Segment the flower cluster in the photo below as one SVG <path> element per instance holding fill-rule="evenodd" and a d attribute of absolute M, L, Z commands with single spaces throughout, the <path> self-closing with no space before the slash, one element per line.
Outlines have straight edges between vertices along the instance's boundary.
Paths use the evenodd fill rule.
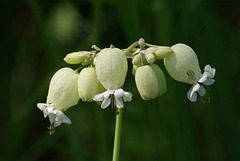
<path fill-rule="evenodd" d="M 156 98 L 167 92 L 167 85 L 165 75 L 159 66 L 154 63 L 158 60 L 163 60 L 167 71 L 172 78 L 180 82 L 184 82 L 192 85 L 191 89 L 187 92 L 187 96 L 190 101 L 195 102 L 197 99 L 197 95 L 205 96 L 206 92 L 204 86 L 212 85 L 214 83 L 215 69 L 208 65 L 205 68 L 203 73 L 201 73 L 197 56 L 193 50 L 188 46 L 184 44 L 177 44 L 171 47 L 165 46 L 158 46 L 145 43 L 143 39 L 141 39 L 134 43 L 127 48 L 122 50 L 111 45 L 111 48 L 100 49 L 94 45 L 92 51 L 84 51 L 74 52 L 66 55 L 64 59 L 68 64 L 82 64 L 79 68 L 74 71 L 70 68 L 66 67 L 59 70 L 54 74 L 50 82 L 48 94 L 46 103 L 38 103 L 37 107 L 42 110 L 45 118 L 48 117 L 50 122 L 49 133 L 53 134 L 55 127 L 59 126 L 63 123 L 67 124 L 71 124 L 71 120 L 63 113 L 69 108 L 77 104 L 80 100 L 90 102 L 94 101 L 101 102 L 101 108 L 104 109 L 111 104 L 113 109 L 117 110 L 123 108 L 124 108 L 124 102 L 130 102 L 133 96 L 131 92 L 127 92 L 122 89 L 124 84 L 128 69 L 128 65 L 127 58 L 132 59 L 132 73 L 135 77 L 136 86 L 140 95 L 143 100 L 148 100 Z"/>

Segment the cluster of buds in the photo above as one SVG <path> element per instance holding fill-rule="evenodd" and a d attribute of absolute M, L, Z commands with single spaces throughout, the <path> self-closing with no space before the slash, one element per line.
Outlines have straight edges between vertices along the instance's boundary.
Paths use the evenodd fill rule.
<path fill-rule="evenodd" d="M 192 84 L 192 86 L 187 93 L 188 99 L 194 103 L 197 99 L 197 95 L 204 96 L 205 98 L 206 91 L 204 87 L 213 84 L 214 82 L 215 69 L 208 65 L 204 68 L 204 73 L 201 72 L 199 65 L 198 59 L 194 51 L 188 46 L 184 44 L 177 44 L 171 47 L 165 46 L 158 46 L 145 43 L 143 39 L 135 42 L 126 49 L 122 50 L 111 45 L 110 48 L 100 49 L 94 45 L 93 47 L 94 51 L 84 51 L 74 52 L 66 55 L 64 59 L 67 64 L 82 64 L 76 71 L 69 68 L 62 68 L 55 73 L 52 78 L 50 84 L 46 103 L 38 103 L 37 105 L 39 109 L 43 111 L 44 117 L 49 117 L 50 123 L 50 134 L 53 134 L 55 127 L 59 126 L 62 123 L 71 124 L 70 120 L 63 112 L 72 106 L 76 105 L 79 101 L 79 100 L 89 102 L 96 101 L 101 103 L 101 108 L 104 109 L 110 105 L 114 109 L 124 108 L 124 102 L 130 102 L 132 99 L 132 93 L 124 91 L 122 88 L 124 84 L 128 69 L 127 57 L 132 59 L 132 73 L 135 77 L 136 86 L 140 95 L 143 100 L 148 100 L 156 98 L 167 92 L 167 85 L 165 75 L 159 66 L 154 63 L 158 60 L 163 60 L 167 71 L 173 79 L 177 81 Z"/>

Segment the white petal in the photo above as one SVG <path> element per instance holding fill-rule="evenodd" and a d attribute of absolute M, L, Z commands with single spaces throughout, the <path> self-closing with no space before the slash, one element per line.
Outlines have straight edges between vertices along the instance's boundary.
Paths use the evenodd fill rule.
<path fill-rule="evenodd" d="M 203 84 L 207 85 L 211 85 L 216 81 L 213 79 L 209 78 L 204 82 L 203 83 Z"/>
<path fill-rule="evenodd" d="M 216 72 L 215 68 L 211 68 L 211 66 L 210 65 L 206 65 L 204 71 L 204 73 L 207 73 L 209 78 L 213 78 L 215 76 L 215 72 Z"/>
<path fill-rule="evenodd" d="M 43 112 L 44 118 L 45 118 L 51 113 L 48 113 L 45 109 Z"/>
<path fill-rule="evenodd" d="M 108 96 L 107 98 L 105 98 L 101 105 L 101 108 L 104 109 L 108 106 L 109 106 L 110 102 L 111 104 L 111 100 Z"/>
<path fill-rule="evenodd" d="M 93 100 L 96 101 L 102 101 L 104 97 L 105 96 L 101 93 L 102 94 L 98 94 L 93 97 Z"/>
<path fill-rule="evenodd" d="M 51 124 L 55 121 L 56 115 L 52 114 L 50 114 L 49 115 L 48 114 L 49 120 Z"/>
<path fill-rule="evenodd" d="M 200 86 L 197 82 L 196 84 L 192 86 L 192 93 L 198 91 L 200 87 Z"/>
<path fill-rule="evenodd" d="M 200 83 L 205 82 L 207 80 L 207 76 L 208 76 L 205 72 L 198 81 Z"/>
<path fill-rule="evenodd" d="M 71 121 L 65 114 L 64 117 L 62 121 L 62 123 L 69 124 L 71 124 Z"/>
<path fill-rule="evenodd" d="M 191 97 L 192 89 L 191 87 L 190 89 L 187 93 L 187 95 L 188 99 L 192 102 L 196 102 L 197 98 L 197 96 L 195 92 L 192 94 L 192 95 Z"/>
<path fill-rule="evenodd" d="M 56 127 L 60 126 L 62 122 L 58 121 L 55 121 L 53 125 L 55 127 Z"/>
<path fill-rule="evenodd" d="M 125 103 L 126 102 L 128 101 L 129 103 L 132 99 L 132 93 L 130 92 L 124 92 L 124 95 L 122 97 Z"/>
<path fill-rule="evenodd" d="M 212 73 L 211 72 L 212 69 L 210 65 L 206 65 L 204 69 L 204 71 Z"/>
<path fill-rule="evenodd" d="M 60 121 L 60 123 L 63 119 L 65 114 L 59 110 L 58 109 L 58 113 L 56 115 L 55 121 Z"/>
<path fill-rule="evenodd" d="M 54 107 L 47 107 L 46 110 L 48 113 L 53 113 L 54 109 Z"/>
<path fill-rule="evenodd" d="M 121 89 L 117 89 L 116 91 L 115 89 L 114 96 L 118 98 L 123 96 L 124 95 L 124 91 Z"/>
<path fill-rule="evenodd" d="M 121 97 L 115 97 L 115 102 L 116 100 L 115 104 L 116 102 L 116 107 L 119 108 L 123 108 L 124 106 L 123 102 Z"/>
<path fill-rule="evenodd" d="M 200 88 L 197 92 L 201 95 L 199 96 L 203 96 L 207 93 L 206 92 L 205 88 L 201 85 L 200 84 Z"/>
<path fill-rule="evenodd" d="M 212 77 L 209 78 L 213 78 L 215 76 L 216 70 L 215 68 L 212 68 Z"/>
<path fill-rule="evenodd" d="M 37 106 L 39 109 L 43 111 L 44 110 L 49 106 L 45 103 L 38 103 Z"/>

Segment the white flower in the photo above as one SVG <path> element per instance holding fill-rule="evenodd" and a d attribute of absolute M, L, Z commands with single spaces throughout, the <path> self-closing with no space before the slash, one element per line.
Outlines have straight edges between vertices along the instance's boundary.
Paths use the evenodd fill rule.
<path fill-rule="evenodd" d="M 71 121 L 62 111 L 55 108 L 54 109 L 54 104 L 38 103 L 37 106 L 39 109 L 43 111 L 44 117 L 45 119 L 48 115 L 51 126 L 56 127 L 61 125 L 61 123 L 71 124 Z"/>
<path fill-rule="evenodd" d="M 190 101 L 195 102 L 196 102 L 197 98 L 197 92 L 200 96 L 204 96 L 206 93 L 206 91 L 203 85 L 200 84 L 209 85 L 211 85 L 216 81 L 212 78 L 214 78 L 216 70 L 214 69 L 216 68 L 211 68 L 211 66 L 210 65 L 206 65 L 204 69 L 204 73 L 200 75 L 199 79 L 196 79 L 196 81 L 187 93 L 187 96 Z"/>
<path fill-rule="evenodd" d="M 111 88 L 106 91 L 102 93 L 95 95 L 93 99 L 95 101 L 103 101 L 101 105 L 101 108 L 104 109 L 108 106 L 110 105 L 112 97 L 113 95 L 114 106 L 118 108 L 123 108 L 124 106 L 123 101 L 126 102 L 128 101 L 129 103 L 132 99 L 132 93 L 130 92 L 126 92 L 121 89 L 119 89 L 115 90 Z"/>

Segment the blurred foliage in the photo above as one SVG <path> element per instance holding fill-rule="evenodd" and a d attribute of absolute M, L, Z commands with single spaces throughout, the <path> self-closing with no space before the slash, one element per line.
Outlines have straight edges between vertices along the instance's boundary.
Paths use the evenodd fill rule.
<path fill-rule="evenodd" d="M 125 89 L 134 93 L 133 101 L 126 104 L 128 111 L 124 113 L 120 157 L 121 161 L 143 160 L 158 161 L 240 161 L 240 105 L 238 101 L 240 90 L 239 44 L 240 40 L 240 3 L 236 0 L 225 1 L 189 0 L 91 0 L 47 1 L 27 0 L 23 1 L 11 0 L 2 0 L 0 4 L 0 26 L 1 78 L 2 90 L 1 94 L 0 161 L 38 161 L 42 160 L 61 161 L 65 160 L 104 161 L 111 160 L 115 120 L 115 113 L 109 108 L 103 110 L 95 103 L 88 103 L 80 102 L 65 113 L 72 119 L 72 125 L 63 125 L 56 129 L 55 135 L 50 136 L 47 129 L 48 120 L 43 118 L 42 112 L 35 106 L 39 102 L 45 102 L 50 78 L 61 67 L 68 66 L 63 60 L 64 56 L 69 52 L 83 50 L 90 50 L 91 45 L 95 44 L 101 48 L 108 47 L 111 43 L 120 48 L 125 48 L 133 42 L 142 37 L 149 43 L 170 46 L 180 42 L 190 45 L 194 49 L 198 56 L 201 68 L 208 64 L 217 69 L 216 82 L 209 93 L 211 100 L 210 104 L 192 103 L 187 99 L 186 94 L 190 86 L 173 80 L 166 71 L 163 64 L 159 62 L 166 76 L 168 85 L 168 92 L 162 97 L 149 101 L 143 101 L 138 93 L 130 69 L 125 84 Z M 75 69 L 78 66 L 69 66 Z"/>

